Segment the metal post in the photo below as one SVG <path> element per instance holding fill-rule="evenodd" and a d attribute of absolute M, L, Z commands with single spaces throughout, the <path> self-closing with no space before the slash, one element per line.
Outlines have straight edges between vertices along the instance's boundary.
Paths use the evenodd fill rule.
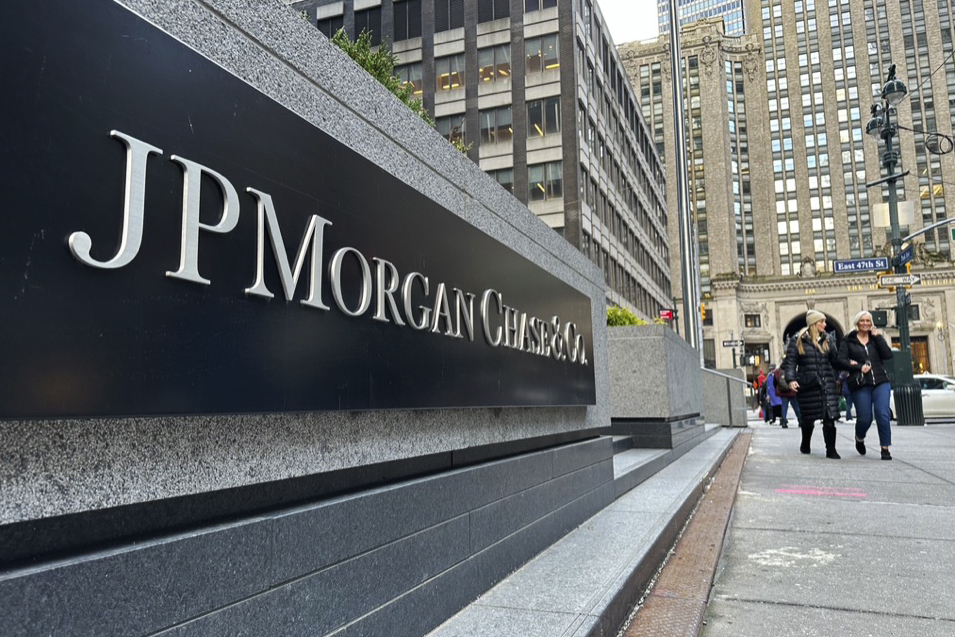
<path fill-rule="evenodd" d="M 699 315 L 699 305 L 700 301 L 699 286 L 698 260 L 694 259 L 695 247 L 695 236 L 689 198 L 686 152 L 685 112 L 683 94 L 682 58 L 680 40 L 680 23 L 676 0 L 669 0 L 669 27 L 671 82 L 671 89 L 673 105 L 674 137 L 674 164 L 672 172 L 676 177 L 677 209 L 679 224 L 681 275 L 684 317 L 684 337 L 689 345 L 700 352 L 701 366 L 703 353 L 701 340 L 702 324 Z"/>
<path fill-rule="evenodd" d="M 894 268 L 895 274 L 905 274 L 905 266 L 899 262 L 898 256 L 901 252 L 901 246 L 902 242 L 898 214 L 898 200 L 896 188 L 897 178 L 895 174 L 895 169 L 898 162 L 898 153 L 893 150 L 893 138 L 896 133 L 896 127 L 891 121 L 891 115 L 892 107 L 886 105 L 883 115 L 884 121 L 881 135 L 887 145 L 883 157 L 883 165 L 887 170 L 889 176 L 886 181 L 889 189 L 889 196 L 888 205 L 891 231 L 892 249 Z M 900 349 L 907 352 L 911 347 L 907 307 L 905 300 L 905 286 L 896 286 L 896 320 L 899 331 Z"/>
<path fill-rule="evenodd" d="M 897 274 L 905 274 L 905 268 L 901 261 L 902 240 L 898 215 L 898 200 L 896 187 L 898 179 L 905 176 L 894 173 L 900 157 L 893 145 L 893 139 L 899 128 L 892 121 L 892 111 L 908 92 L 906 86 L 896 78 L 896 65 L 889 66 L 888 78 L 882 89 L 882 105 L 872 105 L 873 118 L 866 124 L 866 133 L 882 138 L 885 143 L 885 151 L 882 157 L 882 164 L 889 174 L 885 178 L 866 184 L 869 188 L 886 182 L 889 189 L 888 205 L 891 231 L 893 272 Z M 924 419 L 920 387 L 912 381 L 911 346 L 906 298 L 906 285 L 896 285 L 896 321 L 899 332 L 900 351 L 896 352 L 891 364 L 891 380 L 895 398 L 896 415 L 899 425 L 924 425 Z"/>

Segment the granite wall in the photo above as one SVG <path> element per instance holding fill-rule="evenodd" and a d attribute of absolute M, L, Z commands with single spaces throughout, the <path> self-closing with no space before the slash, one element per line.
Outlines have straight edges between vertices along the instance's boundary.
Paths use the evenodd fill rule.
<path fill-rule="evenodd" d="M 703 369 L 702 376 L 704 395 L 704 414 L 707 423 L 718 424 L 728 427 L 747 427 L 746 404 L 746 394 L 748 386 L 743 369 L 736 369 L 713 370 Z"/>
<path fill-rule="evenodd" d="M 613 499 L 611 445 L 598 437 L 611 421 L 602 272 L 407 109 L 291 9 L 276 1 L 220 0 L 116 0 L 457 215 L 592 299 L 593 357 L 597 390 L 596 406 L 198 416 L 0 422 L 0 595 L 17 612 L 0 621 L 0 634 L 140 634 L 153 631 L 202 634 L 421 634 Z"/>

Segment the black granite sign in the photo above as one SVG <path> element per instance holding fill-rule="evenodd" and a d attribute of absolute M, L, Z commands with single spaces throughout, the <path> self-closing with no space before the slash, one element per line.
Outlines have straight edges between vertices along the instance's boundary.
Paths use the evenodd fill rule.
<path fill-rule="evenodd" d="M 594 404 L 595 400 L 590 299 L 458 217 L 230 73 L 111 0 L 6 1 L 0 7 L 0 165 L 5 203 L 0 214 L 0 418 L 67 417 L 252 412 Z"/>

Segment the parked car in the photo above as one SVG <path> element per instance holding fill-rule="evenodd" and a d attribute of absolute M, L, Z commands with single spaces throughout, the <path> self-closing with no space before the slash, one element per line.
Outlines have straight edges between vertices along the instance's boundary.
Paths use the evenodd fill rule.
<path fill-rule="evenodd" d="M 926 373 L 914 375 L 913 379 L 921 388 L 923 415 L 927 418 L 955 418 L 955 377 L 937 374 Z M 895 420 L 895 403 L 893 391 L 890 403 L 890 408 L 893 420 Z"/>

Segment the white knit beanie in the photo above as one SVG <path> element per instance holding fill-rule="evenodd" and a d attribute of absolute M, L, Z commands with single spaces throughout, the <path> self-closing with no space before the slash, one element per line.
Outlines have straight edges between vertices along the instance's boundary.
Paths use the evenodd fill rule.
<path fill-rule="evenodd" d="M 813 309 L 809 309 L 806 314 L 806 322 L 807 326 L 811 326 L 821 320 L 825 320 L 825 316 L 823 313 Z"/>

